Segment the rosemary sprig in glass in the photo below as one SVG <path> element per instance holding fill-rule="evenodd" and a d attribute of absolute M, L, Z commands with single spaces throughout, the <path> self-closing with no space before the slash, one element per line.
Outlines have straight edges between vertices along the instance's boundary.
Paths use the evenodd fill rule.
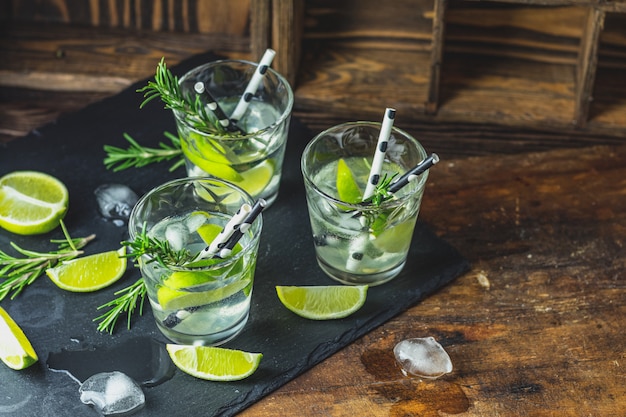
<path fill-rule="evenodd" d="M 389 187 L 394 179 L 398 174 L 396 173 L 391 176 L 389 176 L 385 173 L 383 177 L 376 186 L 373 196 L 371 198 L 371 202 L 374 206 L 378 207 L 385 201 L 393 197 L 393 194 L 389 192 Z"/>
<path fill-rule="evenodd" d="M 146 294 L 146 289 L 144 279 L 140 278 L 133 284 L 125 288 L 114 293 L 116 298 L 96 308 L 99 310 L 109 308 L 106 312 L 92 320 L 100 322 L 97 329 L 102 332 L 107 332 L 112 333 L 119 318 L 122 314 L 127 314 L 127 328 L 130 329 L 131 325 L 131 316 L 139 304 L 139 315 L 143 314 L 143 306 Z M 125 256 L 131 259 L 137 264 L 138 260 L 144 255 L 148 255 L 150 259 L 146 262 L 158 262 L 163 265 L 181 265 L 194 259 L 191 254 L 186 248 L 178 251 L 172 249 L 168 242 L 153 238 L 147 235 L 145 223 L 142 232 L 133 240 L 120 243 L 130 249 Z"/>
<path fill-rule="evenodd" d="M 169 169 L 170 173 L 175 170 L 184 163 L 180 141 L 178 137 L 166 131 L 162 134 L 170 140 L 171 145 L 161 142 L 159 144 L 159 148 L 151 148 L 142 146 L 127 133 L 122 134 L 131 145 L 126 149 L 105 144 L 104 149 L 107 153 L 104 163 L 107 169 L 111 169 L 115 172 L 134 167 L 138 168 L 149 164 L 164 161 L 168 161 L 177 158 L 175 162 Z"/>
<path fill-rule="evenodd" d="M 62 220 L 60 223 L 65 239 L 55 239 L 50 242 L 58 245 L 57 250 L 48 252 L 41 252 L 24 249 L 13 242 L 9 243 L 22 257 L 14 257 L 0 250 L 0 300 L 4 299 L 11 292 L 10 298 L 13 299 L 20 294 L 22 290 L 31 284 L 49 268 L 53 267 L 59 262 L 70 260 L 76 258 L 84 253 L 81 249 L 96 238 L 94 234 L 86 237 L 72 239 L 69 234 Z"/>

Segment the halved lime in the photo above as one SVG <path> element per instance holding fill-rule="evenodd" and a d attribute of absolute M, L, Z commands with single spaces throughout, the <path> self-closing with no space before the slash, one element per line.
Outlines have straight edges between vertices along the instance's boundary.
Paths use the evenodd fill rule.
<path fill-rule="evenodd" d="M 263 356 L 261 353 L 252 353 L 238 350 L 215 347 L 167 344 L 166 347 L 170 357 L 176 366 L 184 372 L 197 378 L 213 381 L 236 381 L 246 378 L 254 373 L 257 369 Z"/>
<path fill-rule="evenodd" d="M 60 221 L 65 215 L 68 208 L 69 194 L 67 189 L 61 181 L 47 174 L 34 171 L 15 171 L 0 178 L 0 226 L 13 233 L 25 235 L 40 234 L 48 232 L 58 226 Z"/>
<path fill-rule="evenodd" d="M 353 173 L 347 164 L 344 159 L 338 159 L 336 184 L 339 200 L 352 204 L 359 203 L 362 199 L 362 193 L 357 183 Z"/>
<path fill-rule="evenodd" d="M 127 260 L 124 256 L 126 252 L 125 246 L 116 251 L 110 251 L 82 257 L 62 262 L 53 268 L 49 268 L 45 271 L 48 276 L 58 287 L 68 291 L 77 292 L 92 292 L 107 287 L 120 279 L 123 275 L 127 266 Z"/>
<path fill-rule="evenodd" d="M 337 286 L 276 286 L 277 294 L 282 304 L 291 311 L 300 316 L 308 319 L 319 320 L 323 320 L 343 318 L 352 314 L 361 308 L 365 302 L 368 288 L 368 285 L 348 286 L 335 285 Z"/>
<path fill-rule="evenodd" d="M 22 330 L 2 307 L 0 307 L 0 359 L 9 367 L 16 370 L 20 370 L 28 367 L 38 361 L 38 357 L 30 342 Z"/>

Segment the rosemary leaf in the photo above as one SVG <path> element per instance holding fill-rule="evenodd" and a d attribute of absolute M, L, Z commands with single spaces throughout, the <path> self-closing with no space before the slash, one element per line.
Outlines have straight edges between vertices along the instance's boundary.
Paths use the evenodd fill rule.
<path fill-rule="evenodd" d="M 143 309 L 146 293 L 145 281 L 141 277 L 133 284 L 114 293 L 116 298 L 98 307 L 98 310 L 109 308 L 105 313 L 92 320 L 100 322 L 97 327 L 97 331 L 112 333 L 119 318 L 123 314 L 127 314 L 127 328 L 131 329 L 131 318 L 139 303 L 139 315 L 143 315 Z"/>

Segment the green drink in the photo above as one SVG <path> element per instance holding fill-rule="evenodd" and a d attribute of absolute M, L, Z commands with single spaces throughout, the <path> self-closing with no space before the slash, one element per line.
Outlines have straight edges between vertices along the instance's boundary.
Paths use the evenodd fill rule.
<path fill-rule="evenodd" d="M 405 264 L 420 206 L 428 173 L 422 174 L 417 181 L 413 181 L 394 194 L 392 198 L 377 205 L 361 201 L 368 178 L 380 127 L 380 123 L 358 122 L 339 125 L 321 133 L 309 143 L 302 156 L 302 169 L 304 174 L 310 220 L 318 263 L 323 271 L 332 278 L 346 284 L 361 284 L 376 285 L 384 283 L 398 275 Z M 399 176 L 411 169 L 427 156 L 425 151 L 417 141 L 401 130 L 393 128 L 386 157 L 382 165 L 381 177 Z"/>
<path fill-rule="evenodd" d="M 233 338 L 242 330 L 248 319 L 261 225 L 261 219 L 256 220 L 227 255 L 220 257 L 196 258 L 197 254 L 203 252 L 215 239 L 242 204 L 251 204 L 251 198 L 241 190 L 223 181 L 197 178 L 172 181 L 150 192 L 139 201 L 134 209 L 129 223 L 131 240 L 141 233 L 144 223 L 147 236 L 167 244 L 175 251 L 187 250 L 193 260 L 182 264 L 163 263 L 145 254 L 139 261 L 156 324 L 163 334 L 175 343 L 217 345 Z"/>
<path fill-rule="evenodd" d="M 180 111 L 174 111 L 177 127 L 186 164 L 188 176 L 200 176 L 209 175 L 224 179 L 242 188 L 255 199 L 263 197 L 270 205 L 277 197 L 293 102 L 293 93 L 287 81 L 279 74 L 268 67 L 253 95 L 248 96 L 245 110 L 237 120 L 229 120 L 230 115 L 234 114 L 257 68 L 257 64 L 244 61 L 223 60 L 210 63 L 191 70 L 180 79 L 179 85 L 183 96 L 206 102 L 205 114 L 210 120 L 202 126 L 198 126 L 196 116 Z"/>

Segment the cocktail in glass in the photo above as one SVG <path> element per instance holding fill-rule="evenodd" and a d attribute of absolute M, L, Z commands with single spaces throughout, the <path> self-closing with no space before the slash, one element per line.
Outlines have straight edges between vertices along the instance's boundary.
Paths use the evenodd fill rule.
<path fill-rule="evenodd" d="M 143 255 L 139 260 L 142 275 L 145 281 L 147 292 L 157 326 L 165 336 L 176 343 L 191 344 L 218 345 L 231 339 L 241 331 L 248 320 L 262 219 L 257 217 L 228 255 L 201 258 L 195 256 L 207 248 L 237 211 L 243 206 L 253 204 L 252 198 L 238 187 L 219 179 L 197 177 L 174 180 L 155 188 L 142 197 L 134 207 L 129 220 L 129 232 L 131 241 L 143 233 L 159 242 L 165 242 L 175 252 L 187 251 L 190 255 L 184 263 L 159 260 L 155 256 Z"/>
<path fill-rule="evenodd" d="M 426 171 L 378 205 L 369 200 L 363 201 L 362 197 L 369 175 L 378 140 L 381 124 L 372 122 L 350 122 L 333 127 L 316 136 L 307 146 L 302 155 L 301 166 L 304 178 L 309 214 L 317 260 L 322 270 L 332 278 L 346 284 L 358 284 L 377 285 L 388 281 L 398 275 L 405 265 L 428 174 Z M 427 157 L 425 150 L 419 142 L 407 133 L 397 128 L 392 128 L 387 147 L 386 156 L 382 166 L 381 181 L 396 179 L 417 165 Z"/>
<path fill-rule="evenodd" d="M 206 106 L 202 109 L 211 120 L 211 127 L 199 126 L 195 117 L 181 111 L 174 111 L 178 131 L 185 159 L 188 176 L 200 176 L 209 175 L 227 180 L 242 188 L 254 198 L 264 198 L 270 205 L 277 197 L 293 102 L 293 92 L 288 82 L 279 74 L 270 68 L 266 69 L 258 87 L 253 94 L 248 95 L 244 93 L 258 67 L 256 63 L 234 60 L 220 60 L 200 66 L 188 72 L 179 81 L 181 93 L 191 101 L 199 100 Z M 236 120 L 229 119 L 243 96 L 247 98 L 247 108 L 241 117 Z"/>

